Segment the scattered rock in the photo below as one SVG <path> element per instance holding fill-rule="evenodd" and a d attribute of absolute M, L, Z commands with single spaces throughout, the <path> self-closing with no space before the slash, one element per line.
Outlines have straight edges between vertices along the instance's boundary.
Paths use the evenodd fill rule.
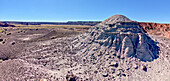
<path fill-rule="evenodd" d="M 111 68 L 111 72 L 112 74 L 115 73 L 115 69 L 113 68 Z"/>
<path fill-rule="evenodd" d="M 117 71 L 117 76 L 121 76 L 121 72 L 119 71 Z"/>
<path fill-rule="evenodd" d="M 146 72 L 147 72 L 147 68 L 144 64 L 142 67 L 142 69 Z"/>
<path fill-rule="evenodd" d="M 110 66 L 118 67 L 118 63 L 116 62 L 111 62 Z"/>
<path fill-rule="evenodd" d="M 66 80 L 69 81 L 75 81 L 79 78 L 77 76 L 73 75 L 73 73 L 72 72 L 68 72 L 68 74 L 66 76 Z"/>
<path fill-rule="evenodd" d="M 102 53 L 99 53 L 96 55 L 101 56 L 102 56 Z"/>
<path fill-rule="evenodd" d="M 136 69 L 138 68 L 138 65 L 134 64 L 133 63 L 133 68 Z"/>
<path fill-rule="evenodd" d="M 96 74 L 99 72 L 96 70 L 93 72 Z"/>
<path fill-rule="evenodd" d="M 17 43 L 15 41 L 10 44 L 13 45 Z"/>
<path fill-rule="evenodd" d="M 122 57 L 119 55 L 116 57 L 120 59 Z"/>
<path fill-rule="evenodd" d="M 2 44 L 5 44 L 5 41 L 3 41 Z"/>
<path fill-rule="evenodd" d="M 57 53 L 57 50 L 55 50 L 54 53 Z"/>
<path fill-rule="evenodd" d="M 106 72 L 104 72 L 102 73 L 103 77 L 107 77 L 108 75 L 108 73 Z"/>
<path fill-rule="evenodd" d="M 47 79 L 40 79 L 40 81 L 47 81 Z"/>
<path fill-rule="evenodd" d="M 4 29 L 4 31 L 7 31 L 9 29 Z"/>
<path fill-rule="evenodd" d="M 126 77 L 126 74 L 122 74 L 122 76 Z"/>
<path fill-rule="evenodd" d="M 119 57 L 122 59 L 125 59 L 125 57 L 123 56 Z"/>
<path fill-rule="evenodd" d="M 116 54 L 113 54 L 113 56 L 116 56 Z"/>
<path fill-rule="evenodd" d="M 7 33 L 7 35 L 11 35 L 11 33 Z"/>
<path fill-rule="evenodd" d="M 0 42 L 4 41 L 2 40 L 4 39 L 0 39 Z"/>

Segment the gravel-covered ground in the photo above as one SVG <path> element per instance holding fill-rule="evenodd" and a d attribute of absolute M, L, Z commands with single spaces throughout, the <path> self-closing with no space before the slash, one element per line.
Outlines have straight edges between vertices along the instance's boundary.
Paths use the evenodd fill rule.
<path fill-rule="evenodd" d="M 75 37 L 79 35 L 79 34 L 73 31 L 67 31 L 63 34 L 60 29 L 51 29 L 25 30 L 19 31 L 19 34 L 17 29 L 11 29 L 11 30 L 1 34 L 1 38 L 5 39 L 0 43 L 0 57 L 1 61 L 0 66 L 0 81 L 25 81 L 23 80 L 31 81 L 38 81 L 42 80 L 55 81 L 66 81 L 67 76 L 75 78 L 78 81 L 84 80 L 85 81 L 109 81 L 107 80 L 115 81 L 113 80 L 120 81 L 170 81 L 170 39 L 165 38 L 153 35 L 150 35 L 151 38 L 157 42 L 160 49 L 159 56 L 160 57 L 150 62 L 144 62 L 139 60 L 135 58 L 128 58 L 127 60 L 123 60 L 118 58 L 113 55 L 112 54 L 110 58 L 106 53 L 101 60 L 103 62 L 95 63 L 83 62 L 81 57 L 76 53 L 80 50 L 73 49 L 71 44 Z M 109 66 L 108 59 L 112 62 L 116 62 L 116 63 L 113 63 L 113 66 Z M 122 61 L 122 62 L 116 66 L 117 61 Z M 10 32 L 11 32 L 11 35 L 5 35 Z M 5 40 L 5 43 L 2 42 Z M 52 31 L 55 30 L 56 32 Z"/>

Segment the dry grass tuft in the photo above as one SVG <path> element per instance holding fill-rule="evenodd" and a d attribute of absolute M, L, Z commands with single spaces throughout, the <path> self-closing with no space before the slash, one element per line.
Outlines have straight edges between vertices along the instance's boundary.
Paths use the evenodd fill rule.
<path fill-rule="evenodd" d="M 0 29 L 0 33 L 1 33 L 5 30 L 2 29 Z"/>

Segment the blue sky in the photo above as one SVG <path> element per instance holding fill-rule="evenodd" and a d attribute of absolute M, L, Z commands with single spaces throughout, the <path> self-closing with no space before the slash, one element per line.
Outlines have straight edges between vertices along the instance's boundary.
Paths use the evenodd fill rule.
<path fill-rule="evenodd" d="M 86 21 L 92 20 L 98 21 L 102 21 L 113 15 L 117 14 L 121 14 L 124 15 L 133 20 L 139 21 L 152 22 L 166 23 L 170 23 L 170 0 L 0 0 L 0 21 L 77 21 L 81 20 Z"/>

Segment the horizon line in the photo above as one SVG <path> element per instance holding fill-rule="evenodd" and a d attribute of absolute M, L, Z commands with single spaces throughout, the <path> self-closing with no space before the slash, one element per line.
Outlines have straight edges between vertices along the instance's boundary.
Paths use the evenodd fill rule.
<path fill-rule="evenodd" d="M 47 20 L 4 20 L 0 20 L 1 22 L 4 21 L 3 22 L 7 21 L 18 22 L 65 22 L 76 21 L 74 22 L 79 21 L 96 21 L 96 22 L 100 21 L 101 22 L 103 20 L 72 20 L 60 21 Z"/>
<path fill-rule="evenodd" d="M 104 20 L 71 20 L 63 21 L 59 21 L 45 20 L 0 20 L 0 22 L 62 22 L 60 23 L 65 22 L 74 22 L 83 21 L 85 22 L 88 21 L 86 22 L 91 21 L 98 22 L 102 22 Z M 150 21 L 136 21 L 138 22 L 142 22 L 155 23 L 168 24 L 170 24 L 170 22 L 164 22 Z"/>

